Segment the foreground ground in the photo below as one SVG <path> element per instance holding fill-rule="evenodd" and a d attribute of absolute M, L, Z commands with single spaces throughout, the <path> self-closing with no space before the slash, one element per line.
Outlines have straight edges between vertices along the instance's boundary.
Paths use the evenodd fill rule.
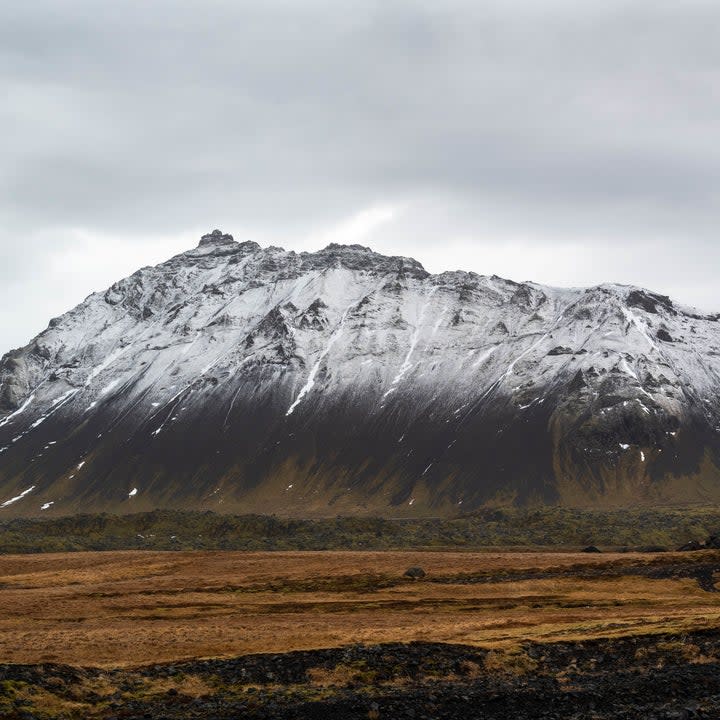
<path fill-rule="evenodd" d="M 720 716 L 720 596 L 715 587 L 715 573 L 720 571 L 720 551 L 646 554 L 399 552 L 242 553 L 238 552 L 119 552 L 0 556 L 0 660 L 0 717 L 169 717 L 431 717 L 600 718 Z M 415 582 L 402 575 L 409 566 L 422 566 L 427 576 Z"/>

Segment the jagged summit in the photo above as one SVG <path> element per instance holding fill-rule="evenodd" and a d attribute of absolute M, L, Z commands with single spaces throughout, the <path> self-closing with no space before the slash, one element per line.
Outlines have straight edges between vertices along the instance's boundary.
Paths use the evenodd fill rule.
<path fill-rule="evenodd" d="M 203 235 L 197 247 L 170 260 L 167 264 L 172 269 L 180 262 L 204 262 L 206 258 L 235 255 L 239 257 L 252 253 L 262 257 L 266 267 L 284 265 L 289 272 L 296 271 L 301 272 L 312 269 L 328 269 L 337 267 L 374 272 L 391 272 L 422 278 L 430 275 L 416 259 L 406 257 L 385 255 L 375 252 L 371 248 L 356 244 L 347 245 L 332 243 L 315 252 L 302 252 L 288 251 L 281 247 L 273 246 L 262 247 L 254 241 L 235 242 L 232 235 L 226 234 L 219 230 L 215 230 L 210 233 Z"/>
<path fill-rule="evenodd" d="M 223 233 L 220 229 L 215 229 L 210 233 L 203 235 L 200 240 L 198 246 L 199 247 L 210 245 L 225 245 L 234 243 L 235 241 L 232 235 Z"/>
<path fill-rule="evenodd" d="M 615 285 L 565 290 L 462 271 L 429 274 L 416 259 L 381 255 L 364 246 L 332 244 L 312 254 L 236 241 L 217 229 L 202 237 L 198 246 L 155 267 L 143 268 L 56 319 L 25 347 L 6 354 L 0 362 L 0 514 L 67 513 L 82 510 L 132 511 L 157 507 L 184 507 L 306 515 L 347 513 L 450 514 L 493 502 L 615 506 L 720 499 L 720 325 L 718 316 L 696 313 L 651 290 Z"/>
<path fill-rule="evenodd" d="M 333 242 L 329 244 L 319 252 L 330 252 L 353 253 L 358 252 L 368 254 L 376 254 L 371 248 L 357 244 L 341 244 Z"/>

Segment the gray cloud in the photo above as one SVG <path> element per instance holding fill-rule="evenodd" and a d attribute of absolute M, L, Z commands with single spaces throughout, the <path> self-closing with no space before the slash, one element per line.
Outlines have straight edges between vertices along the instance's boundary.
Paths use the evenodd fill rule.
<path fill-rule="evenodd" d="M 720 10 L 716 3 L 628 0 L 591 4 L 556 0 L 461 2 L 279 2 L 130 2 L 98 5 L 87 0 L 39 1 L 0 8 L 0 202 L 0 350 L 27 340 L 46 320 L 114 278 L 110 274 L 154 261 L 162 248 L 177 248 L 193 234 L 220 224 L 235 234 L 292 247 L 308 247 L 358 213 L 376 206 L 397 208 L 393 220 L 377 226 L 365 241 L 378 249 L 414 255 L 434 270 L 449 265 L 573 285 L 612 280 L 649 285 L 691 303 L 720 309 L 713 269 L 720 263 L 716 231 L 720 217 L 720 149 L 717 144 Z M 87 257 L 71 273 L 57 257 Z M 117 264 L 111 245 L 129 261 Z"/>

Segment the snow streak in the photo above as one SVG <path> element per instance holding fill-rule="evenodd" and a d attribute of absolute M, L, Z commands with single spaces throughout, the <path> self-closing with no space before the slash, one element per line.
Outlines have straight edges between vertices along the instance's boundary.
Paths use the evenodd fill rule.
<path fill-rule="evenodd" d="M 5 425 L 13 418 L 20 414 L 28 407 L 35 397 L 32 393 L 19 408 L 9 415 L 4 418 L 0 423 L 0 427 Z"/>
<path fill-rule="evenodd" d="M 286 412 L 286 416 L 291 415 L 305 396 L 313 387 L 315 383 L 315 378 L 322 362 L 342 334 L 346 318 L 350 310 L 356 303 L 355 301 L 347 307 L 343 313 L 338 327 L 330 337 L 326 346 L 313 366 L 306 382 L 293 402 Z"/>
<path fill-rule="evenodd" d="M 95 377 L 99 375 L 99 374 L 113 363 L 126 351 L 127 347 L 123 348 L 117 348 L 110 353 L 100 364 L 91 370 L 85 382 L 85 386 L 89 386 Z"/>
<path fill-rule="evenodd" d="M 22 492 L 18 495 L 0 504 L 0 508 L 4 508 L 16 502 L 21 499 L 34 490 L 36 486 L 34 485 Z"/>
<path fill-rule="evenodd" d="M 410 360 L 417 346 L 423 327 L 423 320 L 432 297 L 438 289 L 437 286 L 431 289 L 420 311 L 416 326 L 412 336 L 409 349 L 398 372 L 392 381 L 390 387 L 381 398 L 384 400 L 393 392 L 397 389 L 397 385 L 400 383 L 404 376 L 412 367 Z"/>

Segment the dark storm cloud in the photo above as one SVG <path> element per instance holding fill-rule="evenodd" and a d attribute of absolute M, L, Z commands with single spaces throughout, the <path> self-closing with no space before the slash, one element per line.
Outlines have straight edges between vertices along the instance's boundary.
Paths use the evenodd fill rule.
<path fill-rule="evenodd" d="M 42 311 L 67 309 L 53 295 L 58 273 L 47 252 L 77 251 L 76 230 L 91 234 L 99 247 L 113 237 L 137 249 L 139 266 L 147 239 L 217 226 L 286 245 L 378 204 L 404 210 L 368 243 L 425 258 L 450 239 L 454 264 L 492 273 L 499 269 L 475 264 L 485 248 L 517 255 L 518 240 L 537 253 L 575 246 L 572 264 L 555 263 L 555 274 L 536 269 L 537 280 L 572 284 L 611 279 L 653 285 L 689 301 L 720 306 L 709 269 L 720 260 L 715 235 L 719 218 L 720 150 L 717 146 L 720 6 L 709 2 L 444 2 L 128 2 L 8 2 L 0 11 L 0 198 L 1 300 L 22 290 L 37 303 L 37 316 L 2 315 L 0 348 L 28 339 Z M 85 293 L 106 279 L 90 265 L 71 280 Z M 653 253 L 651 267 L 641 267 L 649 243 Z M 598 254 L 606 276 L 595 278 Z M 639 260 L 630 270 L 623 256 Z M 532 275 L 520 262 L 516 273 Z"/>

